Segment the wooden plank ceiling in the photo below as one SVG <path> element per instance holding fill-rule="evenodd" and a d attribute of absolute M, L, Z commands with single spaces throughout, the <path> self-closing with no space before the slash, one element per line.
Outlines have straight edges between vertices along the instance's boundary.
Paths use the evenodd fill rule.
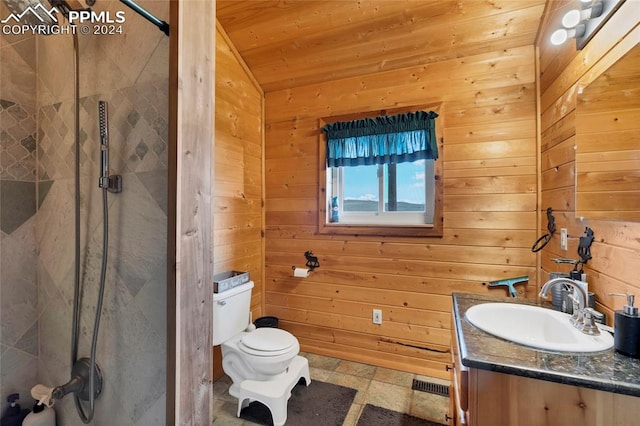
<path fill-rule="evenodd" d="M 265 92 L 390 70 L 528 45 L 533 45 L 546 0 L 320 0 L 217 0 L 217 18 Z"/>

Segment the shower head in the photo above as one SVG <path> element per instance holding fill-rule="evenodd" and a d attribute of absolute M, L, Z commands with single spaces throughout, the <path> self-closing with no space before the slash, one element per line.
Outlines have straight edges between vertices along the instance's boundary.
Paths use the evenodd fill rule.
<path fill-rule="evenodd" d="M 108 104 L 104 101 L 98 101 L 98 108 L 99 133 L 100 141 L 101 165 L 99 186 L 102 188 L 109 188 L 109 171 L 108 152 L 109 145 L 108 122 Z"/>

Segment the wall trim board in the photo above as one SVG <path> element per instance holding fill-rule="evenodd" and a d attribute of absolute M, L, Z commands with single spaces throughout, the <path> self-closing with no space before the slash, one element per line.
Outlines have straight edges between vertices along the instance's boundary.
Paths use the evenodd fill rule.
<path fill-rule="evenodd" d="M 212 287 L 213 263 L 212 240 L 213 220 L 211 203 L 212 199 L 215 86 L 215 2 L 171 1 L 170 67 L 170 139 L 171 153 L 170 162 L 170 207 L 171 211 L 168 267 L 170 274 L 168 308 L 169 353 L 167 407 L 167 424 L 186 425 L 210 424 L 213 418 L 212 345 Z M 175 261 L 175 272 L 172 267 Z"/>

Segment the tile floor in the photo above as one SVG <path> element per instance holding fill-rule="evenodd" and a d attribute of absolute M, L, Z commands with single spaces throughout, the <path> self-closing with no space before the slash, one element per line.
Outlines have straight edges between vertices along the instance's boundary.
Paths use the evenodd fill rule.
<path fill-rule="evenodd" d="M 445 417 L 449 409 L 449 398 L 425 392 L 411 390 L 412 380 L 416 378 L 421 380 L 448 385 L 448 381 L 339 359 L 315 354 L 300 353 L 309 360 L 311 380 L 317 380 L 354 388 L 358 391 L 343 426 L 355 426 L 365 404 L 370 404 L 410 414 L 417 417 L 445 424 Z M 225 375 L 214 383 L 214 425 L 227 426 L 247 426 L 256 424 L 236 418 L 237 400 L 229 395 L 227 391 L 231 380 Z"/>

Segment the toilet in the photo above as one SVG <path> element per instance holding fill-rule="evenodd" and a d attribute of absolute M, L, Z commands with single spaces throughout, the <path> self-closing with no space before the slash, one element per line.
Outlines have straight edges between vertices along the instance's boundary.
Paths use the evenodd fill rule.
<path fill-rule="evenodd" d="M 310 383 L 308 360 L 298 355 L 300 348 L 298 340 L 289 332 L 276 328 L 256 328 L 250 322 L 250 314 L 251 294 L 254 283 L 250 281 L 223 292 L 213 294 L 213 346 L 221 344 L 223 371 L 233 380 L 228 393 L 238 399 L 238 417 L 242 408 L 254 401 L 259 401 L 270 409 L 275 426 L 282 425 L 286 422 L 287 402 L 295 385 L 303 378 L 307 387 Z"/>

